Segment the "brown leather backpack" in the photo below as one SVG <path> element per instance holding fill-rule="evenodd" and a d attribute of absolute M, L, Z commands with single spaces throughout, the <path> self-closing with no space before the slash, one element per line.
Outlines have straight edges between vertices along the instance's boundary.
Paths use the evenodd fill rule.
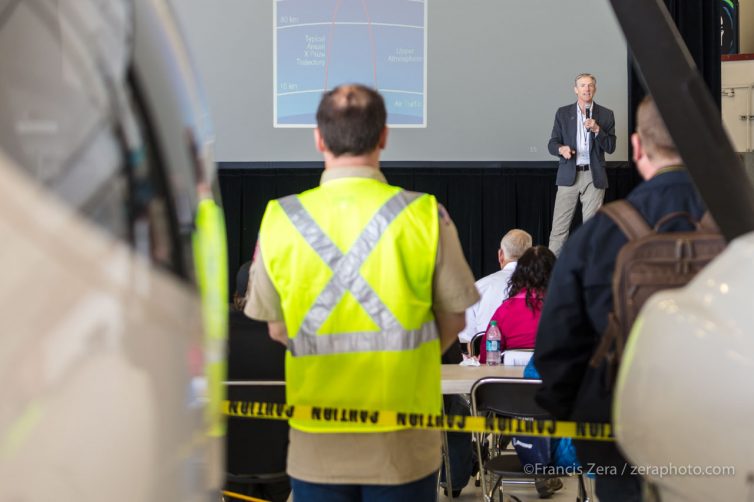
<path fill-rule="evenodd" d="M 611 387 L 623 354 L 624 347 L 635 319 L 646 300 L 657 291 L 685 286 L 704 266 L 725 249 L 726 243 L 708 212 L 697 223 L 688 212 L 674 212 L 662 217 L 652 229 L 637 210 L 627 201 L 621 200 L 603 206 L 600 211 L 610 217 L 629 240 L 620 250 L 617 257 L 612 281 L 613 309 L 608 318 L 608 324 L 598 347 L 590 361 L 590 365 L 596 368 L 606 362 L 608 383 Z M 675 218 L 683 218 L 694 224 L 696 230 L 676 232 L 661 232 L 662 227 Z"/>

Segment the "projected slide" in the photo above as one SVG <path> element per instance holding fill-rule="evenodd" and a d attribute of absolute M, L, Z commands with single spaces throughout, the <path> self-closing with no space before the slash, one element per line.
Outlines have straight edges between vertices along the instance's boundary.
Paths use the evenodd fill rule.
<path fill-rule="evenodd" d="M 275 64 L 274 116 L 275 127 L 310 127 L 315 125 L 315 112 L 323 91 L 344 83 L 360 83 L 379 89 L 385 99 L 388 112 L 388 123 L 394 127 L 426 127 L 426 5 L 424 0 L 276 0 L 274 12 Z"/>

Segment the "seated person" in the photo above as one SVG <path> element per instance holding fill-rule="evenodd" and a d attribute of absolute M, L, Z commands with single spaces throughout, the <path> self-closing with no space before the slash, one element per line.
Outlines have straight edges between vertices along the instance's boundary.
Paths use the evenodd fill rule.
<path fill-rule="evenodd" d="M 537 463 L 567 468 L 572 467 L 576 468 L 580 465 L 576 456 L 576 452 L 571 438 L 548 438 L 523 437 L 519 438 L 514 438 L 513 442 L 521 461 L 524 465 L 528 464 L 533 465 Z M 541 378 L 534 365 L 531 360 L 524 369 L 524 378 L 531 379 L 539 379 Z M 522 444 L 526 442 L 529 446 Z M 535 460 L 540 458 L 539 462 Z M 520 445 L 523 449 L 518 447 Z"/>
<path fill-rule="evenodd" d="M 556 258 L 548 248 L 540 245 L 528 249 L 520 258 L 516 269 L 510 281 L 509 298 L 501 304 L 491 319 L 497 322 L 501 332 L 501 350 L 523 348 L 534 348 L 543 303 L 550 277 Z M 571 439 L 562 440 L 546 438 L 522 437 L 513 437 L 511 441 L 523 465 L 546 466 L 558 465 L 564 467 L 578 465 Z M 564 486 L 558 478 L 535 478 L 535 486 L 540 497 L 547 498 Z M 530 360 L 524 372 L 524 377 L 538 379 L 538 375 Z M 480 362 L 486 363 L 486 340 L 481 344 Z"/>
<path fill-rule="evenodd" d="M 510 349 L 533 349 L 545 294 L 552 269 L 556 259 L 555 255 L 545 246 L 540 245 L 529 248 L 519 259 L 517 266 L 510 280 L 507 299 L 497 308 L 490 321 L 496 321 L 501 333 L 501 352 Z M 485 364 L 486 360 L 486 334 L 481 344 L 479 362 Z"/>
<path fill-rule="evenodd" d="M 501 240 L 500 247 L 497 252 L 500 270 L 482 278 L 475 283 L 481 297 L 480 301 L 468 308 L 465 313 L 466 325 L 464 329 L 459 335 L 459 340 L 464 343 L 470 342 L 476 333 L 485 330 L 490 319 L 495 310 L 508 296 L 508 287 L 510 278 L 516 267 L 517 261 L 524 252 L 532 246 L 532 236 L 521 229 L 513 229 L 506 233 Z"/>
<path fill-rule="evenodd" d="M 523 467 L 529 466 L 534 468 L 533 472 L 537 473 L 537 468 L 557 466 L 576 473 L 580 466 L 573 443 L 571 438 L 530 437 L 512 437 L 512 443 Z M 546 498 L 551 496 L 553 492 L 562 488 L 562 481 L 557 478 L 546 478 L 542 479 L 535 479 L 535 486 L 541 498 Z M 540 376 L 533 364 L 531 359 L 524 370 L 524 378 L 531 379 L 540 379 Z"/>

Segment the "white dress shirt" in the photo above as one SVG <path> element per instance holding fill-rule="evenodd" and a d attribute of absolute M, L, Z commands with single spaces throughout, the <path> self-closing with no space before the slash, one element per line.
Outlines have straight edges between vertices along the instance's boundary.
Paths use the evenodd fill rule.
<path fill-rule="evenodd" d="M 577 155 L 576 165 L 590 165 L 590 135 L 588 130 L 584 126 L 584 122 L 586 119 L 585 115 L 577 104 L 577 143 L 576 147 Z M 591 111 L 593 113 L 594 104 L 592 102 Z"/>
<path fill-rule="evenodd" d="M 518 262 L 509 262 L 499 271 L 482 278 L 475 283 L 481 297 L 480 301 L 467 309 L 465 314 L 466 322 L 466 328 L 458 335 L 461 342 L 466 343 L 470 341 L 477 332 L 485 331 L 492 316 L 499 306 L 507 297 L 508 284 Z"/>

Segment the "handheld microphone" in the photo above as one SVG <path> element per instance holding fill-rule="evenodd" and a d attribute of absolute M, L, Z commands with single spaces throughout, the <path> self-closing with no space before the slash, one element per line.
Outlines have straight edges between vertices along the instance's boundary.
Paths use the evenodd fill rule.
<path fill-rule="evenodd" d="M 589 103 L 585 105 L 585 115 L 587 119 L 590 119 L 591 117 L 591 108 L 592 104 L 590 103 Z"/>

